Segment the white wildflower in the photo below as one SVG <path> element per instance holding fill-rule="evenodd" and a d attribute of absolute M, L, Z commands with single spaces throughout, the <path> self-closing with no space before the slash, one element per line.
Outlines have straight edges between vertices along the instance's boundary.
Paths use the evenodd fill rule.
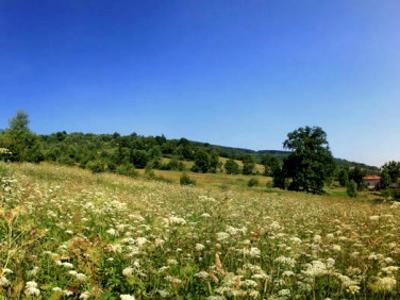
<path fill-rule="evenodd" d="M 119 233 L 113 228 L 111 228 L 107 230 L 106 233 L 107 233 L 112 236 L 115 236 Z"/>
<path fill-rule="evenodd" d="M 258 248 L 254 247 L 251 247 L 250 252 L 249 250 L 249 255 L 252 257 L 260 257 L 261 252 Z"/>
<path fill-rule="evenodd" d="M 34 296 L 39 296 L 40 294 L 40 290 L 36 287 L 38 286 L 36 282 L 34 281 L 28 281 L 27 283 L 26 281 L 25 291 L 27 295 Z"/>
<path fill-rule="evenodd" d="M 171 224 L 180 225 L 184 225 L 186 224 L 186 220 L 185 219 L 180 217 L 173 216 L 169 218 L 169 223 Z"/>
<path fill-rule="evenodd" d="M 203 244 L 197 243 L 196 244 L 195 248 L 197 251 L 201 251 L 205 249 L 205 246 Z"/>
<path fill-rule="evenodd" d="M 81 294 L 79 298 L 79 299 L 86 300 L 90 298 L 91 297 L 91 293 L 88 291 L 86 291 L 82 293 Z"/>
<path fill-rule="evenodd" d="M 122 271 L 123 276 L 127 277 L 131 277 L 133 275 L 134 269 L 131 267 L 126 267 L 128 268 L 124 268 Z"/>
<path fill-rule="evenodd" d="M 217 235 L 217 239 L 218 241 L 222 241 L 227 239 L 231 236 L 228 233 L 224 232 L 219 232 L 215 235 Z"/>
<path fill-rule="evenodd" d="M 4 276 L 0 276 L 0 287 L 6 287 L 10 285 L 10 281 Z"/>
<path fill-rule="evenodd" d="M 392 277 L 384 277 L 382 278 L 378 278 L 374 283 L 370 284 L 370 288 L 374 291 L 377 292 L 381 291 L 384 292 L 389 292 L 393 290 L 396 287 L 397 283 L 396 279 Z"/>
<path fill-rule="evenodd" d="M 193 276 L 203 279 L 205 279 L 209 277 L 209 274 L 205 271 L 201 271 L 197 273 Z"/>

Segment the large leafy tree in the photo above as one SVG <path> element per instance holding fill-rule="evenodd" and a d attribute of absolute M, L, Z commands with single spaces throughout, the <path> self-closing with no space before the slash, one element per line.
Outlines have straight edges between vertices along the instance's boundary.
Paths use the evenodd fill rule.
<path fill-rule="evenodd" d="M 319 127 L 307 127 L 296 129 L 288 134 L 287 139 L 284 143 L 284 148 L 293 151 L 284 161 L 282 172 L 280 175 L 290 180 L 289 189 L 299 191 L 309 192 L 318 194 L 323 192 L 324 182 L 331 178 L 334 172 L 336 166 L 328 144 L 326 133 Z"/>

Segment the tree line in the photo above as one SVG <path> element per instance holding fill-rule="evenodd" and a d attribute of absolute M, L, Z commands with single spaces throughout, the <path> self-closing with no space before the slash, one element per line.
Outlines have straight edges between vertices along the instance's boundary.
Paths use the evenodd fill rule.
<path fill-rule="evenodd" d="M 279 152 L 279 158 L 269 154 L 257 155 L 246 150 L 226 147 L 218 147 L 205 143 L 193 142 L 183 138 L 177 140 L 167 139 L 164 135 L 156 136 L 141 136 L 134 133 L 123 136 L 118 133 L 108 134 L 93 134 L 58 132 L 47 135 L 37 135 L 29 129 L 29 119 L 26 113 L 18 111 L 15 117 L 10 120 L 8 128 L 0 132 L 0 159 L 17 162 L 26 161 L 36 163 L 43 161 L 50 161 L 68 165 L 76 165 L 94 172 L 113 172 L 124 175 L 132 176 L 136 175 L 136 169 L 153 169 L 186 171 L 185 161 L 192 162 L 191 172 L 209 173 L 224 172 L 228 174 L 240 174 L 249 175 L 261 173 L 256 168 L 256 164 L 260 164 L 264 167 L 261 174 L 273 177 L 273 186 L 284 189 L 314 193 L 318 194 L 323 192 L 324 186 L 335 181 L 355 192 L 363 188 L 363 178 L 367 173 L 369 169 L 342 163 L 340 167 L 331 153 L 325 132 L 319 127 L 303 127 L 289 133 L 283 145 L 288 155 L 282 156 L 283 152 Z M 386 188 L 397 181 L 400 175 L 400 163 L 390 162 L 382 166 L 380 187 Z M 223 164 L 221 157 L 227 158 Z"/>
<path fill-rule="evenodd" d="M 144 137 L 134 133 L 124 136 L 118 133 L 108 134 L 93 134 L 58 132 L 47 135 L 37 135 L 29 129 L 29 116 L 24 112 L 19 110 L 9 123 L 9 128 L 0 132 L 0 148 L 8 149 L 9 153 L 1 156 L 3 160 L 18 162 L 30 162 L 37 163 L 43 161 L 50 161 L 68 165 L 75 165 L 92 170 L 94 172 L 102 172 L 106 171 L 129 175 L 135 174 L 135 169 L 147 168 L 165 170 L 186 170 L 184 161 L 191 161 L 194 165 L 189 169 L 194 172 L 207 173 L 225 172 L 229 174 L 241 174 L 250 175 L 256 173 L 256 163 L 263 163 L 266 175 L 270 175 L 270 165 L 278 164 L 278 159 L 270 155 L 265 155 L 259 160 L 252 154 L 242 151 L 235 152 L 233 148 L 225 148 L 221 150 L 206 143 L 193 142 L 183 138 L 177 140 L 167 139 L 164 135 Z M 226 157 L 226 163 L 221 162 L 220 157 Z"/>

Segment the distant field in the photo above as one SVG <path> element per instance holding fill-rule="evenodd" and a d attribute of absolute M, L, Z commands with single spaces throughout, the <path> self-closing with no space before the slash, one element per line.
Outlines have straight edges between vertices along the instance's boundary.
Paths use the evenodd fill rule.
<path fill-rule="evenodd" d="M 265 187 L 267 183 L 272 183 L 272 178 L 259 175 L 249 176 L 239 174 L 237 175 L 229 175 L 221 173 L 205 173 L 207 174 L 200 173 L 186 172 L 191 178 L 196 180 L 197 186 L 202 187 L 218 187 L 222 188 L 237 187 L 247 187 L 247 183 L 250 178 L 256 178 L 259 182 L 259 186 Z M 179 183 L 180 176 L 185 172 L 179 171 L 172 171 L 154 170 L 154 173 L 158 176 L 171 181 L 175 183 Z M 137 170 L 139 174 L 143 176 L 145 172 L 142 168 L 141 170 Z"/>
<path fill-rule="evenodd" d="M 197 180 L 197 187 L 181 187 L 178 183 L 181 172 L 154 171 L 173 183 L 146 179 L 142 176 L 131 178 L 106 173 L 94 175 L 85 170 L 48 164 L 0 164 L 0 299 L 210 299 L 400 299 L 399 268 L 400 260 L 400 208 L 398 204 L 374 201 L 374 195 L 363 195 L 355 200 L 348 199 L 341 189 L 328 190 L 329 195 L 319 196 L 278 190 L 264 186 L 270 179 L 259 175 L 260 185 L 255 188 L 246 187 L 248 176 L 216 174 L 188 174 Z"/>

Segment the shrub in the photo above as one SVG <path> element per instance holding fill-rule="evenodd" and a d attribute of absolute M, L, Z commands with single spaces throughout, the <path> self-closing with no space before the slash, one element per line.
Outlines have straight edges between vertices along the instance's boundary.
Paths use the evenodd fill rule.
<path fill-rule="evenodd" d="M 239 169 L 239 165 L 232 159 L 228 159 L 225 164 L 224 167 L 227 174 L 239 174 L 240 170 Z"/>
<path fill-rule="evenodd" d="M 194 173 L 195 172 L 207 173 L 209 169 L 210 165 L 210 157 L 208 153 L 203 150 L 200 150 L 196 152 L 194 160 L 194 164 L 191 169 Z"/>
<path fill-rule="evenodd" d="M 86 164 L 86 168 L 93 172 L 93 173 L 97 173 L 104 172 L 106 168 L 105 163 L 100 160 L 91 160 Z"/>
<path fill-rule="evenodd" d="M 128 163 L 126 163 L 117 167 L 116 172 L 118 174 L 126 176 L 133 177 L 137 175 L 137 173 L 133 165 Z"/>
<path fill-rule="evenodd" d="M 149 157 L 146 151 L 142 150 L 138 150 L 134 149 L 136 150 L 132 150 L 130 156 L 130 161 L 135 167 L 140 168 L 144 168 L 148 165 L 149 159 Z"/>
<path fill-rule="evenodd" d="M 184 173 L 184 174 L 181 175 L 180 180 L 180 184 L 183 185 L 196 185 L 196 181 L 190 178 L 188 175 Z"/>
<path fill-rule="evenodd" d="M 347 189 L 346 191 L 348 196 L 352 198 L 358 197 L 357 196 L 357 187 L 356 183 L 352 180 L 347 183 Z"/>
<path fill-rule="evenodd" d="M 256 178 L 250 178 L 247 184 L 249 188 L 250 187 L 256 186 L 260 183 L 259 182 Z"/>

